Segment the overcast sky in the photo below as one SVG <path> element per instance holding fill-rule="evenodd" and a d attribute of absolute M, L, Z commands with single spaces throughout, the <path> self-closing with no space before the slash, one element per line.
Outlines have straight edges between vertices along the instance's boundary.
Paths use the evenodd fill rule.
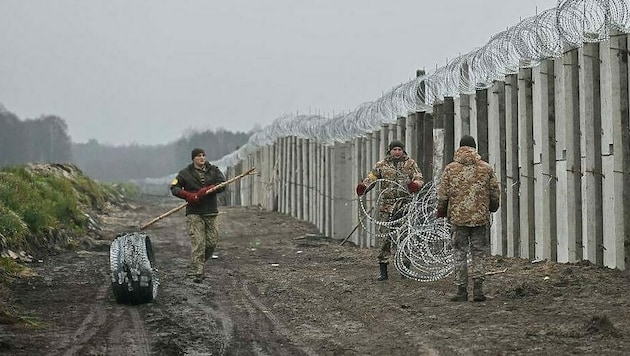
<path fill-rule="evenodd" d="M 556 6 L 557 0 L 484 0 L 480 1 L 362 0 L 142 0 L 0 0 L 0 103 L 23 120 L 49 114 L 62 117 L 67 123 L 73 142 L 85 142 L 93 138 L 104 144 L 165 144 L 176 140 L 191 130 L 220 129 L 248 132 L 256 126 L 265 127 L 284 114 L 317 113 L 328 116 L 353 110 L 362 103 L 375 100 L 394 86 L 412 79 L 417 68 L 432 71 L 454 58 L 486 44 L 493 35 L 536 13 Z"/>

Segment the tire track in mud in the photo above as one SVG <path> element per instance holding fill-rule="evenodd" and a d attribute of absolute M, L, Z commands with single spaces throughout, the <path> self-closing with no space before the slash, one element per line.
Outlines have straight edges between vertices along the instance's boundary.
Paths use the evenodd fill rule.
<path fill-rule="evenodd" d="M 247 285 L 247 281 L 243 281 L 240 287 L 240 289 L 247 300 L 267 318 L 273 327 L 272 333 L 273 332 L 285 337 L 293 343 L 296 347 L 307 355 L 312 356 L 317 356 L 317 353 L 304 344 L 295 337 L 275 315 L 272 311 L 268 308 L 257 298 L 250 292 Z M 247 310 L 254 310 L 251 306 Z M 234 285 L 235 289 L 239 286 Z"/>
<path fill-rule="evenodd" d="M 220 337 L 219 344 L 219 355 L 225 355 L 227 350 L 232 342 L 234 334 L 234 327 L 232 319 L 230 316 L 220 311 L 209 306 L 207 302 L 195 295 L 187 295 L 188 304 L 192 304 L 193 310 L 199 310 L 203 313 L 200 315 L 209 317 L 209 321 L 213 321 L 219 324 L 220 331 L 219 333 Z M 199 315 L 197 315 L 195 319 L 197 321 Z"/>
<path fill-rule="evenodd" d="M 218 355 L 226 355 L 233 342 L 234 336 L 234 324 L 230 315 L 223 312 L 212 306 L 212 294 L 207 283 L 197 284 L 189 281 L 170 283 L 163 288 L 159 302 L 155 304 L 157 308 L 152 311 L 155 315 L 151 328 L 155 334 L 157 329 L 161 335 L 171 335 L 168 343 L 169 347 L 176 347 L 179 353 L 189 355 L 209 354 Z M 169 276 L 174 279 L 178 279 L 178 276 Z"/>
<path fill-rule="evenodd" d="M 92 304 L 86 307 L 88 313 L 76 329 L 58 348 L 60 354 L 66 356 L 89 354 L 109 354 L 113 355 L 130 354 L 148 356 L 150 352 L 150 346 L 144 325 L 137 310 L 132 306 L 109 304 L 107 296 L 111 291 L 110 286 L 106 283 L 98 289 Z"/>
<path fill-rule="evenodd" d="M 351 306 L 346 306 L 344 299 L 334 294 L 320 295 L 319 294 L 315 296 L 315 290 L 330 290 L 323 286 L 320 288 L 314 288 L 313 290 L 309 290 L 295 286 L 291 286 L 293 291 L 312 300 L 319 298 L 336 300 L 340 310 L 343 310 L 345 317 L 345 322 L 350 323 L 354 322 L 358 325 L 362 325 L 363 327 L 370 328 L 371 326 L 362 321 L 362 319 L 355 309 Z M 422 347 L 419 349 L 422 350 L 423 354 L 431 356 L 435 356 L 440 354 L 437 349 L 431 347 L 426 339 L 419 334 L 414 337 L 415 342 Z M 373 329 L 373 333 L 378 333 L 378 329 Z M 467 350 L 462 354 L 467 354 L 471 350 Z M 380 327 L 382 325 L 376 325 L 376 327 Z"/>
<path fill-rule="evenodd" d="M 107 318 L 105 310 L 97 305 L 97 306 L 89 308 L 89 312 L 75 331 L 68 341 L 67 339 L 65 345 L 62 344 L 61 350 L 68 348 L 63 354 L 65 356 L 71 356 L 76 354 L 83 349 L 96 334 L 105 322 Z M 104 285 L 99 288 L 97 293 L 95 296 L 95 304 L 99 304 L 103 301 L 108 290 L 108 286 Z"/>

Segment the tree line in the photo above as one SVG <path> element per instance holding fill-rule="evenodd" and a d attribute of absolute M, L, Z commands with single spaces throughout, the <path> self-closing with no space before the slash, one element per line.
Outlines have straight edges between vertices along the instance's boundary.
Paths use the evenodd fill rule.
<path fill-rule="evenodd" d="M 199 147 L 205 150 L 208 160 L 218 159 L 234 151 L 247 142 L 251 133 L 227 131 L 223 129 L 192 132 L 168 144 L 156 145 L 140 145 L 136 144 L 120 146 L 103 145 L 93 138 L 86 143 L 72 143 L 67 124 L 62 118 L 52 115 L 44 115 L 35 119 L 20 120 L 15 114 L 7 111 L 0 111 L 0 167 L 23 164 L 31 162 L 42 162 L 73 163 L 82 170 L 85 175 L 103 182 L 123 182 L 131 179 L 160 178 L 175 173 L 191 162 L 190 152 L 192 148 Z"/>
<path fill-rule="evenodd" d="M 72 145 L 70 137 L 67 132 L 67 126 L 64 120 L 57 116 L 51 115 L 43 116 L 39 118 L 22 121 L 13 113 L 6 111 L 0 111 L 0 166 L 22 164 L 28 162 L 72 162 Z"/>

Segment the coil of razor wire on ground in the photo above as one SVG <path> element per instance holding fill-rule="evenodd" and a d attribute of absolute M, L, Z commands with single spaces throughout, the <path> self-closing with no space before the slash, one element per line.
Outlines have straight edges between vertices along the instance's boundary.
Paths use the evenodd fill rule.
<path fill-rule="evenodd" d="M 366 201 L 365 194 L 360 200 L 360 210 L 363 215 L 362 224 L 364 230 L 378 238 L 390 237 L 395 247 L 394 265 L 401 274 L 408 278 L 420 281 L 434 281 L 447 277 L 453 270 L 453 256 L 450 241 L 450 226 L 444 218 L 435 218 L 436 204 L 436 187 L 433 182 L 426 182 L 418 194 L 409 194 L 406 187 L 395 181 L 378 179 L 372 187 L 376 188 L 386 182 L 387 188 L 379 192 L 373 205 L 376 209 L 366 209 Z M 394 191 L 398 197 L 393 203 L 394 208 L 391 215 L 385 221 L 383 215 L 379 211 L 380 203 L 382 203 L 383 195 Z M 386 227 L 389 232 L 381 232 L 381 227 Z"/>
<path fill-rule="evenodd" d="M 134 233 L 119 233 L 110 246 L 110 274 L 113 292 L 117 302 L 127 304 L 137 304 L 149 302 L 155 299 L 157 295 L 159 282 L 158 270 L 155 266 L 155 259 L 150 238 L 144 233 L 136 232 Z"/>

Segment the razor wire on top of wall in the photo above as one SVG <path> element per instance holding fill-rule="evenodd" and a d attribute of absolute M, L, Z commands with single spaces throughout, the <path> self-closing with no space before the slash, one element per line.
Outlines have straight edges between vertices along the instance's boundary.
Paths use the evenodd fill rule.
<path fill-rule="evenodd" d="M 474 94 L 476 90 L 488 88 L 493 82 L 505 80 L 506 75 L 518 73 L 519 69 L 537 66 L 543 60 L 561 57 L 564 52 L 580 47 L 584 43 L 606 41 L 614 30 L 623 33 L 630 33 L 630 14 L 627 0 L 561 0 L 556 7 L 524 19 L 517 24 L 495 35 L 483 46 L 458 57 L 432 73 L 420 76 L 396 86 L 376 100 L 359 105 L 354 111 L 329 118 L 318 115 L 286 115 L 278 118 L 270 125 L 252 135 L 245 146 L 213 163 L 221 167 L 233 166 L 261 147 L 273 144 L 276 139 L 291 136 L 313 140 L 326 145 L 338 142 L 345 142 L 379 129 L 383 124 L 396 122 L 398 117 L 404 117 L 413 112 L 432 112 L 433 105 L 441 103 L 445 97 L 456 97 L 462 94 Z M 378 238 L 389 236 L 397 247 L 394 262 L 397 269 L 406 277 L 421 281 L 432 281 L 446 277 L 453 271 L 452 249 L 450 245 L 450 227 L 445 218 L 435 219 L 436 182 L 427 182 L 419 194 L 411 195 L 400 201 L 398 208 L 402 213 L 381 222 L 380 213 L 367 211 L 361 198 L 361 213 L 367 218 L 360 220 L 366 232 L 371 232 Z M 381 227 L 387 227 L 388 232 L 380 233 Z"/>
<path fill-rule="evenodd" d="M 446 97 L 456 97 L 462 94 L 472 94 L 478 89 L 488 88 L 494 81 L 503 81 L 506 75 L 517 73 L 519 69 L 536 66 L 542 60 L 560 57 L 563 52 L 576 48 L 587 42 L 601 42 L 607 40 L 613 31 L 630 32 L 630 12 L 627 0 L 561 0 L 556 7 L 524 19 L 517 24 L 491 37 L 490 41 L 483 46 L 453 59 L 446 65 L 429 74 L 419 76 L 407 82 L 396 86 L 374 101 L 363 103 L 351 112 L 337 115 L 331 118 L 318 115 L 285 115 L 278 118 L 271 124 L 252 135 L 246 145 L 212 163 L 222 167 L 233 166 L 261 147 L 273 144 L 276 139 L 289 136 L 311 139 L 324 144 L 347 141 L 378 129 L 383 124 L 395 122 L 397 118 L 419 111 L 432 112 L 433 105 L 441 102 Z"/>

